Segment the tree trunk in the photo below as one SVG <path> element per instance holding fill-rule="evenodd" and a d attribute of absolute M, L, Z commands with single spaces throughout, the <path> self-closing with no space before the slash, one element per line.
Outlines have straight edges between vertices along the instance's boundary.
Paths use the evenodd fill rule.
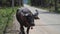
<path fill-rule="evenodd" d="M 55 12 L 59 11 L 58 10 L 57 4 L 57 0 L 55 0 Z"/>

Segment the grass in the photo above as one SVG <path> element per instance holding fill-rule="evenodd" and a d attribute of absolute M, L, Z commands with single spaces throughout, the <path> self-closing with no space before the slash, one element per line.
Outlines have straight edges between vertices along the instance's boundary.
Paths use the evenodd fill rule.
<path fill-rule="evenodd" d="M 12 11 L 12 7 L 8 7 L 0 9 L 0 34 L 3 34 L 3 32 L 8 22 L 9 27 L 10 26 L 12 25 L 13 17 L 14 13 L 15 14 L 18 7 L 14 7 L 14 11 Z"/>

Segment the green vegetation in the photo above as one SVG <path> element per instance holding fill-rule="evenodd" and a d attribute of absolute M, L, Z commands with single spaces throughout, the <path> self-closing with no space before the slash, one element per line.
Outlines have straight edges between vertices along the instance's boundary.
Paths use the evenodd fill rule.
<path fill-rule="evenodd" d="M 22 2 L 24 1 L 20 0 L 15 0 L 11 1 L 13 0 L 0 0 L 0 7 L 11 7 L 12 6 L 12 2 L 14 1 L 14 5 L 14 6 L 18 6 L 20 5 L 18 4 L 23 5 Z"/>
<path fill-rule="evenodd" d="M 14 6 L 19 6 L 19 7 L 22 6 L 23 4 L 22 4 L 22 0 L 0 0 L 0 34 L 3 34 L 4 30 L 5 30 L 6 26 L 12 26 L 12 22 L 13 22 L 13 15 L 15 14 L 18 7 L 14 7 Z M 13 8 L 15 9 L 13 10 Z M 12 7 L 13 7 L 13 8 Z"/>
<path fill-rule="evenodd" d="M 14 11 L 13 12 L 11 7 L 8 8 L 4 8 L 0 9 L 0 34 L 3 34 L 3 32 L 6 26 L 7 25 L 11 26 L 12 24 L 13 19 L 13 15 L 16 13 L 17 7 L 14 7 Z"/>
<path fill-rule="evenodd" d="M 51 12 L 53 12 L 60 13 L 60 0 L 30 0 L 31 2 L 31 6 L 40 7 L 40 8 L 44 8 L 50 11 Z"/>
<path fill-rule="evenodd" d="M 28 1 L 28 5 L 31 5 L 31 1 L 29 0 Z"/>

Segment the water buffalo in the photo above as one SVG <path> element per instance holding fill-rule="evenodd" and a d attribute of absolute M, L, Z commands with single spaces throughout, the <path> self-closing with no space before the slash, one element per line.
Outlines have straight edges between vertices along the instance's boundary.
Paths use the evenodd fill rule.
<path fill-rule="evenodd" d="M 20 28 L 21 32 L 20 34 L 25 34 L 24 29 L 23 25 L 24 26 L 27 27 L 27 34 L 29 34 L 29 32 L 30 26 L 32 30 L 32 26 L 35 26 L 34 21 L 34 19 L 39 19 L 38 17 L 38 13 L 37 9 L 35 14 L 31 14 L 33 13 L 27 8 L 23 8 L 25 7 L 18 9 L 17 8 L 16 17 L 17 19 L 20 24 Z"/>

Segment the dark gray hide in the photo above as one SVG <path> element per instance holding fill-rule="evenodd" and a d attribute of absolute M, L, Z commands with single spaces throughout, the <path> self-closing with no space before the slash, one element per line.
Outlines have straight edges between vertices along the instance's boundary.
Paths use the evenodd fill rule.
<path fill-rule="evenodd" d="M 26 8 L 20 8 L 22 9 L 18 9 L 16 13 L 16 17 L 21 26 L 26 26 L 24 27 L 33 26 L 35 25 L 34 22 L 34 17 L 30 10 Z"/>
<path fill-rule="evenodd" d="M 23 25 L 24 26 L 27 27 L 26 33 L 29 34 L 29 32 L 30 26 L 32 30 L 32 26 L 36 25 L 34 23 L 34 19 L 38 19 L 38 13 L 37 9 L 35 14 L 31 14 L 33 13 L 27 8 L 23 8 L 25 7 L 18 9 L 17 8 L 16 17 L 17 19 L 20 24 L 20 27 L 21 33 L 18 34 L 25 34 L 24 29 Z"/>

